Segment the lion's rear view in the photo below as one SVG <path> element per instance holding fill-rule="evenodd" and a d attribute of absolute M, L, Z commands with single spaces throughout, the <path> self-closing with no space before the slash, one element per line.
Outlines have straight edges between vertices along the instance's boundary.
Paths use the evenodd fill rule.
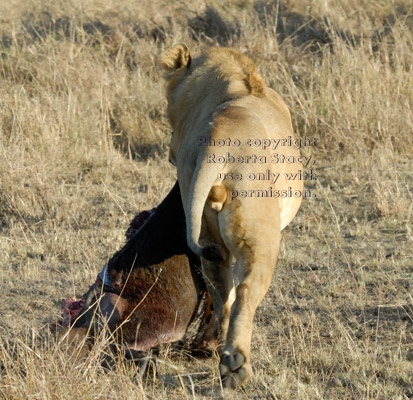
<path fill-rule="evenodd" d="M 162 57 L 168 83 L 168 114 L 174 133 L 171 141 L 170 156 L 176 163 L 186 219 L 188 244 L 194 252 L 201 256 L 203 271 L 220 323 L 220 338 L 223 348 L 221 353 L 220 374 L 225 386 L 235 387 L 251 374 L 250 359 L 250 345 L 255 311 L 268 289 L 278 253 L 281 229 L 293 218 L 301 202 L 302 180 L 285 180 L 285 174 L 297 174 L 300 157 L 298 150 L 288 146 L 277 148 L 275 157 L 273 148 L 257 145 L 264 141 L 286 140 L 293 137 L 291 121 L 287 106 L 273 90 L 267 87 L 252 61 L 234 49 L 213 48 L 193 60 L 186 45 L 177 45 Z M 230 293 L 236 281 L 234 301 Z M 293 161 L 288 163 L 272 162 L 281 159 Z"/>

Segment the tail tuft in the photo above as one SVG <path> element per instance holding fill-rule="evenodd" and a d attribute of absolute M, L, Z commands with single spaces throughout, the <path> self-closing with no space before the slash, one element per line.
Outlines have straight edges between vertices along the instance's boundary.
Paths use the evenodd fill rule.
<path fill-rule="evenodd" d="M 222 247 L 216 244 L 212 244 L 203 248 L 202 251 L 201 256 L 210 261 L 223 261 L 225 258 L 225 253 Z"/>

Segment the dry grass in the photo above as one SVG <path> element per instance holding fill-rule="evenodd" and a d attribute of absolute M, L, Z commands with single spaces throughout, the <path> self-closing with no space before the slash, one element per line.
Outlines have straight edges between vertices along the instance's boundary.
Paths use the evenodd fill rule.
<path fill-rule="evenodd" d="M 0 327 L 3 342 L 0 346 L 0 398 L 11 399 L 235 398 L 262 399 L 408 399 L 413 397 L 413 283 L 412 234 L 413 74 L 413 11 L 410 2 L 389 0 L 332 2 L 317 0 L 277 1 L 235 0 L 205 2 L 115 1 L 42 1 L 0 0 L 0 241 L 2 317 Z M 99 345 L 86 362 L 75 363 L 50 341 L 44 340 L 46 323 L 59 315 L 64 297 L 83 294 L 107 258 L 122 244 L 124 231 L 135 212 L 157 205 L 173 184 L 175 172 L 167 163 L 169 128 L 164 115 L 165 105 L 163 82 L 156 61 L 163 49 L 183 40 L 197 53 L 206 46 L 221 44 L 237 47 L 254 57 L 268 84 L 284 97 L 292 112 L 296 133 L 320 139 L 318 147 L 305 150 L 317 158 L 317 181 L 306 183 L 318 196 L 305 201 L 296 219 L 284 233 L 282 249 L 270 292 L 257 313 L 253 345 L 254 376 L 239 393 L 221 392 L 217 375 L 217 359 L 197 360 L 162 350 L 159 377 L 142 382 L 133 366 L 120 363 L 116 372 L 103 372 L 99 362 Z"/>

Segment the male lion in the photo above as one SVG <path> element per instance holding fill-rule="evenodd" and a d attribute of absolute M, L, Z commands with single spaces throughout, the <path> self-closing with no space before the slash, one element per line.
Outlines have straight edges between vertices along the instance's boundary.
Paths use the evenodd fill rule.
<path fill-rule="evenodd" d="M 278 253 L 281 231 L 292 219 L 299 209 L 303 185 L 301 180 L 287 180 L 284 174 L 298 173 L 300 160 L 299 151 L 290 144 L 294 140 L 289 110 L 278 94 L 266 86 L 252 61 L 246 56 L 232 48 L 212 48 L 193 60 L 186 45 L 178 44 L 163 55 L 162 64 L 166 71 L 168 108 L 167 112 L 173 131 L 170 149 L 170 161 L 176 165 L 186 220 L 188 245 L 194 253 L 202 257 L 203 272 L 220 324 L 220 340 L 223 345 L 219 370 L 224 386 L 234 388 L 251 374 L 250 349 L 254 312 L 269 288 Z M 232 291 L 235 287 L 235 300 Z"/>

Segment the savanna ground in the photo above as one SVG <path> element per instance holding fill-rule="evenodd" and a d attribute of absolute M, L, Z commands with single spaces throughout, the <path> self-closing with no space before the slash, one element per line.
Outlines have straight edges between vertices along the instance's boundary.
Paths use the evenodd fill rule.
<path fill-rule="evenodd" d="M 193 398 L 256 399 L 413 399 L 413 255 L 412 251 L 413 57 L 413 11 L 411 1 L 336 1 L 314 0 L 279 1 L 238 0 L 214 1 L 160 1 L 0 0 L 0 300 L 1 306 L 0 399 L 170 399 Z M 319 146 L 303 150 L 316 158 L 317 181 L 305 182 L 318 196 L 304 201 L 297 217 L 283 234 L 280 256 L 270 291 L 257 311 L 253 341 L 253 367 L 255 374 L 240 392 L 221 391 L 217 372 L 218 356 L 201 360 L 171 352 L 168 346 L 161 351 L 160 375 L 142 382 L 133 366 L 120 363 L 116 371 L 104 372 L 99 364 L 99 347 L 85 362 L 75 363 L 47 337 L 47 323 L 60 315 L 64 298 L 83 294 L 107 259 L 122 245 L 127 224 L 138 211 L 156 206 L 174 184 L 175 170 L 167 161 L 169 129 L 165 114 L 164 82 L 157 61 L 160 54 L 176 42 L 186 42 L 195 55 L 207 46 L 234 46 L 253 57 L 268 84 L 282 95 L 290 108 L 296 135 L 318 137 Z"/>

